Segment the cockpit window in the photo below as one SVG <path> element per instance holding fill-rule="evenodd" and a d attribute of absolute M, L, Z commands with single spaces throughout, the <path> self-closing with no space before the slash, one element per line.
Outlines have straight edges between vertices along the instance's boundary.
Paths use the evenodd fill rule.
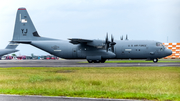
<path fill-rule="evenodd" d="M 163 44 L 163 48 L 165 49 L 166 48 Z"/>
<path fill-rule="evenodd" d="M 158 43 L 157 41 L 156 46 L 163 46 L 163 44 L 159 42 Z"/>

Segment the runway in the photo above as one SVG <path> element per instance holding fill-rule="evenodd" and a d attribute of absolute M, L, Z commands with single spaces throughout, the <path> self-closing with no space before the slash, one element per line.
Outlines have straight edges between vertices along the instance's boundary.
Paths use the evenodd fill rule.
<path fill-rule="evenodd" d="M 129 67 L 146 66 L 156 66 L 160 67 L 165 66 L 175 66 L 180 67 L 180 63 L 179 62 L 175 62 L 161 63 L 162 62 L 155 63 L 151 62 L 145 63 L 85 63 L 83 62 L 87 60 L 66 60 L 60 59 L 62 60 L 0 60 L 0 67 Z"/>

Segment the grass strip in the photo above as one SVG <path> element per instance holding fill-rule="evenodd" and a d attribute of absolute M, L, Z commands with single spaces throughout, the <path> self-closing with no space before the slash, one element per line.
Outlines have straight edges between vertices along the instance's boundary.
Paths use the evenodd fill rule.
<path fill-rule="evenodd" d="M 170 100 L 176 101 L 180 100 L 180 67 L 86 67 L 82 68 L 78 67 L 63 67 L 59 68 L 55 67 L 48 68 L 42 67 L 25 67 L 27 68 L 19 67 L 15 67 L 13 68 L 0 68 L 0 94 L 10 94 L 31 95 L 58 96 L 81 97 L 88 97 L 103 98 L 126 99 L 136 99 L 159 100 L 167 100 L 172 101 Z"/>

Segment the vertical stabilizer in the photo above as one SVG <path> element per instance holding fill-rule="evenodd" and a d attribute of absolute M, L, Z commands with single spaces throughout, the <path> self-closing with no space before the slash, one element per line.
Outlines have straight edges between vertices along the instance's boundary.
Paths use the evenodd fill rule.
<path fill-rule="evenodd" d="M 39 37 L 40 37 L 36 30 L 34 24 L 33 26 L 33 22 L 32 22 L 30 17 L 26 9 L 27 8 L 19 8 L 17 12 L 15 23 L 14 33 L 13 36 L 13 40 L 11 41 L 25 41 L 36 40 L 38 36 Z"/>

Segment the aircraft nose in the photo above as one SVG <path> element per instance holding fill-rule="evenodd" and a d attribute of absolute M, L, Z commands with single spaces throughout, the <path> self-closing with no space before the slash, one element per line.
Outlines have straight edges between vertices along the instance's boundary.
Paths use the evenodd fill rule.
<path fill-rule="evenodd" d="M 168 56 L 172 54 L 172 50 L 168 49 L 167 48 L 165 54 Z"/>

